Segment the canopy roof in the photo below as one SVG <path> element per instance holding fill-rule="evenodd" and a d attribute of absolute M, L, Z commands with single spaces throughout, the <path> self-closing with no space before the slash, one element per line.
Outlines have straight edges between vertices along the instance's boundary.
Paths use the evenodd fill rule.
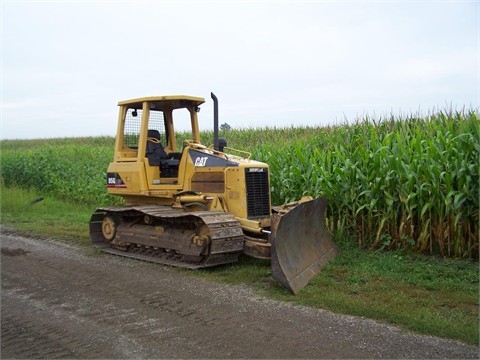
<path fill-rule="evenodd" d="M 118 106 L 128 106 L 128 108 L 137 109 L 141 109 L 144 102 L 150 102 L 150 109 L 162 110 L 167 108 L 172 109 L 183 108 L 193 106 L 198 106 L 205 102 L 205 98 L 183 95 L 170 95 L 166 96 L 154 96 L 131 99 L 118 102 Z"/>

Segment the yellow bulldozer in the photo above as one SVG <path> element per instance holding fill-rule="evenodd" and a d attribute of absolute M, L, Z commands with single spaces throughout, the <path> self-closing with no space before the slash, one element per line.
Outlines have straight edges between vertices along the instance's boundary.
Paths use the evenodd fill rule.
<path fill-rule="evenodd" d="M 124 197 L 124 206 L 97 208 L 90 220 L 90 238 L 96 247 L 108 253 L 179 267 L 195 269 L 236 262 L 241 254 L 263 259 L 271 259 L 272 277 L 295 294 L 303 288 L 339 250 L 325 228 L 326 198 L 303 198 L 299 201 L 279 206 L 271 206 L 269 165 L 251 159 L 251 154 L 245 151 L 228 148 L 225 139 L 219 138 L 218 98 L 212 93 L 214 115 L 213 146 L 201 145 L 198 121 L 198 113 L 205 98 L 181 95 L 144 97 L 118 102 L 119 114 L 113 162 L 108 166 L 106 182 L 108 193 Z M 191 139 L 177 145 L 174 126 L 188 118 L 191 126 Z"/>

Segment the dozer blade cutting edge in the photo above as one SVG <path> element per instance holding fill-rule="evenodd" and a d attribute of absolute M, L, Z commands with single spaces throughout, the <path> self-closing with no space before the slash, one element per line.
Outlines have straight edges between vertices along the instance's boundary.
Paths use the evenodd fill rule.
<path fill-rule="evenodd" d="M 310 279 L 321 271 L 328 261 L 339 253 L 339 249 L 333 241 L 325 226 L 325 214 L 328 201 L 324 198 L 318 198 L 313 200 L 301 203 L 283 215 L 274 214 L 272 218 L 271 251 L 271 265 L 273 278 L 296 294 L 307 285 Z"/>

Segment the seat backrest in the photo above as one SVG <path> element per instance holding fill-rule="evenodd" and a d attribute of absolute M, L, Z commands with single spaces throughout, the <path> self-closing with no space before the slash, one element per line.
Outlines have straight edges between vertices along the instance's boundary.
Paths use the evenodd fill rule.
<path fill-rule="evenodd" d="M 157 130 L 153 129 L 149 129 L 147 135 L 148 138 L 153 138 L 160 141 L 160 132 Z"/>
<path fill-rule="evenodd" d="M 160 159 L 167 159 L 168 155 L 165 151 L 160 141 L 160 135 L 159 130 L 149 129 L 147 135 L 148 139 L 147 140 L 146 155 L 148 159 L 151 166 L 160 166 Z"/>

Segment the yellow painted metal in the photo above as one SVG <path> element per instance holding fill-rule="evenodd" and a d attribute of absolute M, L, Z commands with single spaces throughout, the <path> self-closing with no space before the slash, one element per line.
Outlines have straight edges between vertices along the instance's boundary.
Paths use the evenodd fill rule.
<path fill-rule="evenodd" d="M 265 258 L 272 256 L 272 274 L 280 283 L 296 293 L 305 286 L 308 282 L 338 250 L 329 237 L 324 223 L 325 201 L 320 199 L 305 198 L 298 202 L 275 208 L 278 215 L 271 217 L 271 211 L 264 216 L 249 218 L 247 207 L 247 197 L 246 172 L 253 170 L 268 173 L 268 165 L 251 159 L 251 154 L 240 150 L 235 150 L 239 155 L 232 155 L 209 148 L 200 143 L 200 132 L 198 124 L 198 106 L 205 102 L 204 98 L 182 95 L 144 97 L 119 102 L 119 114 L 114 158 L 108 169 L 108 174 L 115 174 L 115 181 L 121 179 L 120 183 L 108 187 L 108 193 L 123 196 L 127 205 L 165 205 L 190 211 L 218 211 L 231 213 L 239 221 L 244 233 L 244 253 L 254 257 Z M 146 156 L 147 138 L 150 114 L 154 110 L 163 111 L 168 146 L 164 149 L 169 153 L 176 152 L 174 109 L 185 108 L 189 111 L 192 134 L 192 140 L 185 141 L 176 175 L 165 177 L 158 165 L 152 166 Z M 131 148 L 125 145 L 125 123 L 128 109 L 143 110 L 138 137 L 138 148 Z M 199 166 L 191 156 L 192 153 L 205 158 L 212 157 L 227 164 L 236 164 L 227 166 Z M 201 237 L 196 237 L 192 241 L 200 244 L 205 240 Z M 106 231 L 111 228 L 107 222 Z M 270 187 L 270 179 L 268 178 L 268 190 Z"/>
<path fill-rule="evenodd" d="M 185 95 L 162 95 L 158 96 L 154 96 L 144 97 L 121 101 L 118 102 L 118 105 L 121 106 L 127 105 L 134 108 L 141 109 L 144 102 L 161 105 L 158 108 L 167 106 L 171 108 L 181 108 L 186 107 L 185 104 L 190 103 L 195 106 L 199 106 L 205 102 L 205 98 Z"/>

